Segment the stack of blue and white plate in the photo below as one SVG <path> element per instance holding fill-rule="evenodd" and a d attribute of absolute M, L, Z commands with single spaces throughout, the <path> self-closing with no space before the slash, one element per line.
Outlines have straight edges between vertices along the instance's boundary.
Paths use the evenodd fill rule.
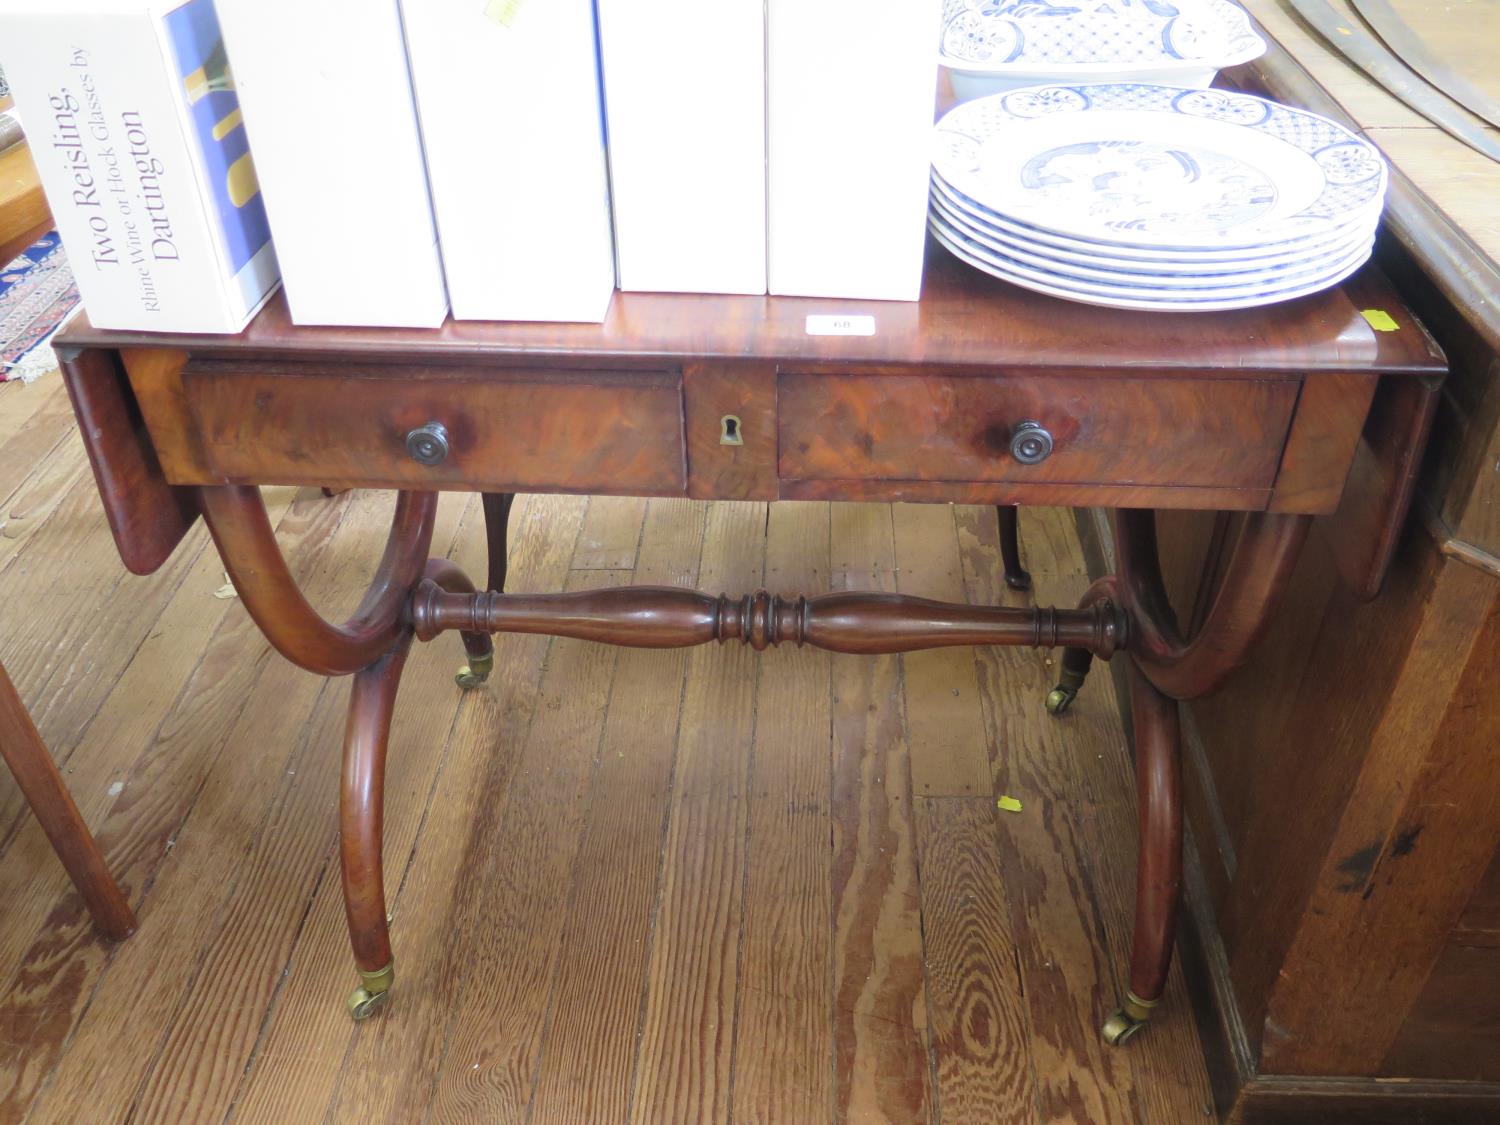
<path fill-rule="evenodd" d="M 1018 285 L 1084 303 L 1140 309 L 1213 311 L 1273 303 L 1317 292 L 1352 274 L 1370 256 L 1387 186 L 1388 167 L 1376 147 L 1323 117 L 1240 93 L 1132 83 L 1029 87 L 960 104 L 938 122 L 929 223 L 934 237 L 965 263 Z"/>

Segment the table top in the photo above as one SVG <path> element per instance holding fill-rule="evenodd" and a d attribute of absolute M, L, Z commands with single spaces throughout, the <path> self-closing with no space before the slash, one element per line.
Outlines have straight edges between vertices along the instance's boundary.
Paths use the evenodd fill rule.
<path fill-rule="evenodd" d="M 301 327 L 291 324 L 284 296 L 278 292 L 245 331 L 236 336 L 192 336 L 99 330 L 80 315 L 58 342 L 65 347 L 176 348 L 204 357 L 321 360 L 364 358 L 437 365 L 513 361 L 611 365 L 637 369 L 690 359 L 729 359 L 811 364 L 917 365 L 977 369 L 1223 373 L 1353 371 L 1420 374 L 1443 371 L 1443 355 L 1377 270 L 1368 268 L 1340 287 L 1283 304 L 1217 313 L 1159 313 L 1109 309 L 1068 302 L 1015 287 L 962 264 L 934 244 L 929 244 L 923 298 L 917 303 L 754 296 L 618 293 L 603 324 L 454 322 L 432 330 Z M 810 314 L 871 315 L 877 328 L 871 336 L 811 336 L 806 331 Z M 1376 331 L 1361 310 L 1386 312 L 1397 328 Z"/>

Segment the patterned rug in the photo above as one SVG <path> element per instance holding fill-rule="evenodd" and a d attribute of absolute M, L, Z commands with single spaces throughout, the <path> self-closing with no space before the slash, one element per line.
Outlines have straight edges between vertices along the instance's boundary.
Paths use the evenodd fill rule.
<path fill-rule="evenodd" d="M 57 362 L 50 345 L 51 337 L 78 305 L 79 297 L 72 271 L 55 231 L 40 239 L 21 255 L 0 269 L 0 381 L 19 379 L 28 382 L 56 368 Z"/>

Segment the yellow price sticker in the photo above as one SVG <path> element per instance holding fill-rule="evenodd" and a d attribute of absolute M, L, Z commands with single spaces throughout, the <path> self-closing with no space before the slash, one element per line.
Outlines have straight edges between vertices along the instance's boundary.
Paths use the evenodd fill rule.
<path fill-rule="evenodd" d="M 1393 332 L 1399 330 L 1399 324 L 1390 314 L 1383 310 L 1377 309 L 1362 310 L 1361 314 L 1374 330 L 1384 332 Z"/>

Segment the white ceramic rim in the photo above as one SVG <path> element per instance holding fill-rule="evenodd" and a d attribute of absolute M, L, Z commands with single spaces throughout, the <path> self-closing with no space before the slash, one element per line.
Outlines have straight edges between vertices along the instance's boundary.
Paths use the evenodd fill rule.
<path fill-rule="evenodd" d="M 1014 276 L 1083 295 L 1115 297 L 1152 302 L 1171 301 L 1195 305 L 1201 301 L 1210 302 L 1299 289 L 1307 284 L 1322 288 L 1321 279 L 1369 258 L 1374 242 L 1369 242 L 1337 261 L 1328 263 L 1328 268 L 1293 285 L 1268 288 L 1265 283 L 1207 288 L 1193 291 L 1195 296 L 1173 297 L 1183 291 L 1170 286 L 1119 285 L 1092 281 L 1029 266 L 981 245 L 965 244 L 966 236 L 936 215 L 928 214 L 929 229 L 941 235 L 951 250 L 956 245 L 966 255 Z"/>
<path fill-rule="evenodd" d="M 983 229 L 994 230 L 1000 237 L 1045 247 L 1048 253 L 1069 254 L 1081 259 L 1149 265 L 1159 263 L 1182 263 L 1225 264 L 1246 261 L 1285 260 L 1296 258 L 1337 242 L 1351 240 L 1356 233 L 1373 234 L 1383 213 L 1383 204 L 1332 230 L 1285 241 L 1241 248 L 1176 250 L 1097 243 L 1041 229 L 983 208 L 946 183 L 934 168 L 931 178 L 932 194 L 940 195 L 951 209 L 971 220 Z"/>
<path fill-rule="evenodd" d="M 1257 44 L 1219 59 L 1209 57 L 1191 60 L 1169 58 L 1147 64 L 1121 61 L 1109 62 L 1071 63 L 1060 62 L 1044 67 L 1029 63 L 1025 65 L 1005 64 L 986 66 L 948 56 L 940 50 L 937 62 L 942 68 L 979 77 L 1034 78 L 1037 84 L 1064 84 L 1085 80 L 1092 75 L 1106 74 L 1123 76 L 1138 72 L 1169 73 L 1222 69 L 1252 61 L 1264 54 L 1269 47 L 1264 39 L 1252 30 Z"/>
<path fill-rule="evenodd" d="M 1252 261 L 1244 268 L 1228 270 L 1204 270 L 1199 263 L 1157 263 L 1163 268 L 1152 270 L 1114 269 L 1092 263 L 1075 263 L 1052 257 L 1042 248 L 1015 242 L 977 228 L 961 214 L 955 212 L 938 197 L 933 197 L 933 213 L 956 231 L 978 243 L 981 247 L 1018 260 L 1020 264 L 1045 270 L 1070 279 L 1129 285 L 1132 278 L 1161 280 L 1162 288 L 1188 291 L 1264 284 L 1271 281 L 1305 279 L 1322 271 L 1370 241 L 1370 234 L 1356 233 L 1341 242 L 1283 262 L 1259 263 Z"/>
<path fill-rule="evenodd" d="M 1280 293 L 1263 294 L 1257 299 L 1235 299 L 1220 301 L 1186 302 L 1140 300 L 1102 296 L 1073 292 L 1015 276 L 1011 276 L 999 269 L 981 263 L 950 243 L 947 238 L 929 224 L 929 229 L 936 241 L 963 263 L 1001 281 L 1050 296 L 1087 305 L 1139 311 L 1166 312 L 1217 312 L 1265 306 L 1308 296 L 1332 287 L 1356 272 L 1367 259 L 1361 259 L 1343 272 L 1330 277 L 1318 285 Z"/>

